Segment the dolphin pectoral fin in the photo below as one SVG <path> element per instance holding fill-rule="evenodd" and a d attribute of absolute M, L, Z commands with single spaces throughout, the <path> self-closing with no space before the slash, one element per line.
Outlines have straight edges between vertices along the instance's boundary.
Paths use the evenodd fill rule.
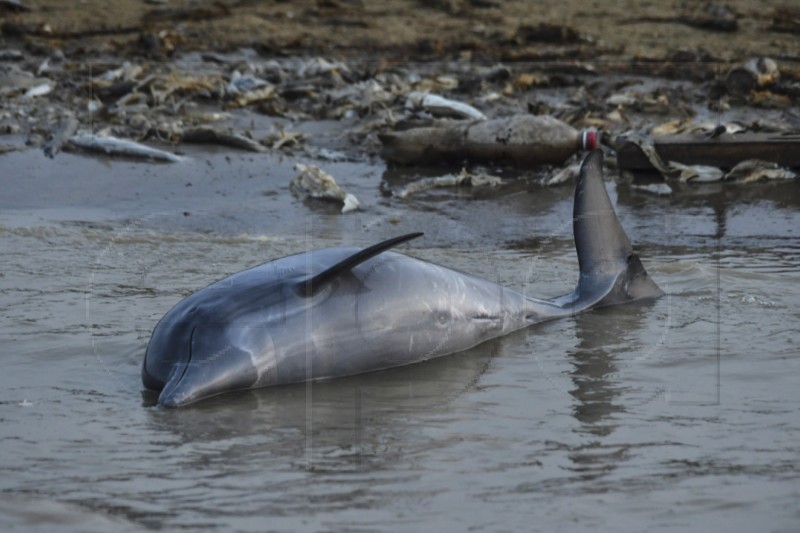
<path fill-rule="evenodd" d="M 621 303 L 660 296 L 664 293 L 648 275 L 639 258 L 634 252 L 629 239 L 618 219 L 604 185 L 602 175 L 602 151 L 594 150 L 584 160 L 576 187 L 574 202 L 573 219 L 574 238 L 580 269 L 580 279 L 574 293 L 557 300 L 560 305 L 571 307 L 578 311 L 592 307 Z"/>
<path fill-rule="evenodd" d="M 308 279 L 298 283 L 299 292 L 305 296 L 312 296 L 322 288 L 340 275 L 351 270 L 351 269 L 373 257 L 393 247 L 410 240 L 425 235 L 421 232 L 416 232 L 393 238 L 371 246 L 360 251 L 348 257 L 320 273 Z"/>

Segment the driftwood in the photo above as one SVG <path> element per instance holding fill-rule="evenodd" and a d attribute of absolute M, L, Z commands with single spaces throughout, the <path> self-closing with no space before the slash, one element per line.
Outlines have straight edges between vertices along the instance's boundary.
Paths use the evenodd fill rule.
<path fill-rule="evenodd" d="M 733 135 L 725 134 L 715 137 L 700 135 L 676 135 L 652 138 L 655 150 L 663 161 L 674 161 L 687 165 L 706 165 L 730 169 L 743 160 L 758 159 L 769 161 L 781 166 L 790 168 L 800 166 L 800 134 L 742 133 Z M 618 140 L 617 155 L 618 164 L 621 169 L 640 170 L 651 170 L 654 166 L 636 143 L 622 138 Z"/>
<path fill-rule="evenodd" d="M 401 164 L 434 163 L 459 163 L 465 160 L 503 162 L 523 165 L 547 163 L 557 164 L 562 163 L 581 148 L 582 134 L 567 124 L 549 116 L 535 116 L 526 114 L 484 121 L 440 123 L 431 127 L 421 127 L 378 135 L 383 144 L 382 157 L 390 162 Z"/>

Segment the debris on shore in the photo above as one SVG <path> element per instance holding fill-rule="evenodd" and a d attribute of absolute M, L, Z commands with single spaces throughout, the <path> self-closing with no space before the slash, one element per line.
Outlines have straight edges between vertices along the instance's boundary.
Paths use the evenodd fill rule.
<path fill-rule="evenodd" d="M 558 171 L 543 181 L 543 185 L 548 186 L 553 186 L 575 181 L 579 176 L 583 158 L 573 157 Z"/>
<path fill-rule="evenodd" d="M 60 152 L 62 148 L 74 135 L 78 128 L 79 124 L 74 115 L 68 114 L 61 122 L 51 137 L 43 146 L 44 153 L 47 157 L 54 158 L 56 154 Z"/>
<path fill-rule="evenodd" d="M 5 102 L 0 114 L 0 134 L 12 137 L 4 146 L 39 146 L 52 158 L 65 146 L 161 161 L 180 160 L 180 156 L 148 153 L 149 143 L 168 143 L 175 151 L 190 143 L 211 143 L 259 154 L 289 155 L 317 161 L 369 159 L 380 155 L 388 165 L 444 165 L 443 175 L 407 188 L 475 183 L 452 175 L 467 162 L 484 162 L 495 168 L 506 166 L 558 165 L 541 183 L 547 187 L 574 179 L 576 168 L 569 157 L 599 145 L 598 130 L 608 139 L 630 131 L 650 132 L 650 145 L 616 146 L 620 170 L 657 170 L 665 176 L 687 182 L 726 181 L 724 173 L 745 159 L 761 159 L 790 173 L 800 167 L 800 58 L 772 47 L 754 47 L 752 58 L 725 54 L 724 31 L 743 36 L 754 28 L 739 23 L 744 15 L 727 5 L 713 2 L 677 6 L 661 13 L 643 8 L 644 17 L 630 18 L 623 10 L 619 32 L 640 31 L 640 25 L 655 22 L 687 25 L 719 43 L 716 49 L 694 46 L 627 51 L 579 28 L 543 21 L 535 24 L 515 19 L 506 32 L 489 31 L 481 22 L 465 33 L 446 28 L 450 40 L 414 40 L 401 60 L 391 55 L 395 43 L 381 48 L 374 60 L 364 61 L 367 45 L 353 36 L 365 28 L 359 9 L 350 13 L 358 23 L 351 31 L 298 37 L 290 43 L 271 39 L 241 42 L 229 36 L 231 47 L 197 39 L 204 32 L 172 26 L 182 12 L 188 27 L 201 20 L 212 27 L 217 16 L 276 10 L 282 12 L 280 25 L 296 25 L 299 18 L 321 23 L 333 16 L 324 5 L 290 16 L 282 4 L 245 2 L 220 8 L 146 9 L 140 20 L 121 26 L 71 28 L 51 19 L 59 9 L 15 9 L 2 28 L 7 41 L 0 53 L 0 94 Z M 517 2 L 479 8 L 458 1 L 459 7 L 448 20 L 457 25 L 485 14 L 506 17 L 509 9 L 528 10 Z M 797 33 L 793 8 L 772 9 L 772 41 L 785 42 Z M 340 39 L 347 47 L 310 46 L 317 39 Z M 759 177 L 782 175 L 774 168 L 761 168 Z M 76 131 L 103 132 L 98 137 L 74 136 Z"/>
<path fill-rule="evenodd" d="M 435 117 L 440 117 L 460 119 L 485 120 L 487 117 L 481 112 L 472 106 L 433 94 L 416 91 L 412 91 L 407 96 L 406 107 L 411 109 L 420 108 L 425 110 Z"/>
<path fill-rule="evenodd" d="M 770 58 L 751 58 L 743 63 L 735 66 L 729 70 L 725 80 L 725 86 L 728 93 L 737 96 L 747 96 L 751 91 L 763 89 L 774 85 L 780 81 L 780 71 L 776 62 Z"/>
<path fill-rule="evenodd" d="M 229 129 L 222 129 L 207 125 L 185 129 L 182 133 L 180 137 L 183 142 L 194 143 L 215 143 L 254 152 L 264 152 L 266 149 L 262 144 L 242 134 L 236 133 Z"/>
<path fill-rule="evenodd" d="M 772 162 L 755 159 L 749 159 L 739 163 L 724 176 L 724 180 L 742 184 L 746 184 L 759 181 L 778 180 L 786 180 L 798 178 L 798 174 L 788 169 L 783 168 Z"/>
<path fill-rule="evenodd" d="M 289 188 L 292 193 L 300 197 L 305 197 L 330 201 L 343 203 L 341 213 L 357 210 L 360 206 L 359 202 L 355 196 L 346 192 L 338 185 L 333 177 L 316 166 L 297 163 L 294 168 L 299 173 L 289 182 Z"/>
<path fill-rule="evenodd" d="M 647 193 L 653 194 L 659 196 L 668 196 L 672 194 L 673 190 L 668 183 L 658 183 L 640 184 L 634 183 L 631 187 L 635 190 L 641 191 Z"/>
<path fill-rule="evenodd" d="M 798 175 L 788 167 L 798 166 L 796 149 L 789 149 L 800 144 L 800 136 L 787 135 L 781 136 L 748 134 L 732 135 L 712 141 L 708 136 L 700 137 L 675 136 L 657 139 L 635 132 L 630 132 L 617 140 L 618 167 L 626 173 L 634 169 L 655 169 L 667 180 L 676 179 L 681 182 L 704 183 L 725 181 L 742 184 L 773 180 L 795 179 Z M 758 158 L 757 154 L 771 158 L 767 160 Z M 666 157 L 681 159 L 664 161 Z M 720 128 L 720 132 L 726 132 L 725 128 Z"/>
<path fill-rule="evenodd" d="M 424 178 L 411 183 L 393 194 L 398 198 L 405 199 L 410 196 L 429 189 L 445 187 L 452 187 L 468 185 L 474 187 L 487 186 L 494 187 L 502 184 L 502 178 L 482 172 L 471 173 L 466 170 L 466 168 L 462 168 L 459 174 L 443 176 Z"/>
<path fill-rule="evenodd" d="M 92 134 L 79 134 L 69 138 L 69 144 L 85 150 L 103 153 L 109 155 L 132 157 L 167 162 L 182 162 L 184 158 L 173 153 L 147 146 L 128 139 L 123 139 L 111 136 Z"/>
<path fill-rule="evenodd" d="M 683 182 L 690 182 L 703 183 L 721 181 L 724 174 L 722 170 L 716 167 L 707 165 L 686 165 L 673 161 L 669 161 L 669 168 L 678 171 L 677 178 Z"/>
<path fill-rule="evenodd" d="M 382 156 L 391 163 L 408 164 L 435 162 L 451 162 L 464 160 L 502 162 L 523 165 L 550 163 L 560 164 L 581 149 L 594 149 L 596 137 L 588 137 L 573 127 L 551 116 L 543 115 L 518 114 L 508 117 L 466 122 L 441 122 L 435 125 L 382 134 L 379 137 L 383 144 Z"/>

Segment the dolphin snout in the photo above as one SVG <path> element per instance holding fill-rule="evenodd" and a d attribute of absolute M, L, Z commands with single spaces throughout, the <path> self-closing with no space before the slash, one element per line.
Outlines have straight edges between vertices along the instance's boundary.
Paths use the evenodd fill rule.
<path fill-rule="evenodd" d="M 184 395 L 170 394 L 166 395 L 162 393 L 159 397 L 158 402 L 161 406 L 165 407 L 172 408 L 178 407 L 187 403 Z"/>
<path fill-rule="evenodd" d="M 228 391 L 251 388 L 256 382 L 258 377 L 250 354 L 233 346 L 223 346 L 213 351 L 201 350 L 205 353 L 198 353 L 198 346 L 194 342 L 190 359 L 174 370 L 170 378 L 159 395 L 158 403 L 165 407 L 180 407 Z"/>

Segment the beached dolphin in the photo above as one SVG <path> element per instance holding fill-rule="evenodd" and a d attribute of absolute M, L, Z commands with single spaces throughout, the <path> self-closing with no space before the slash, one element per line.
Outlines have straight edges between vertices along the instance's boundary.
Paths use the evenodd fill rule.
<path fill-rule="evenodd" d="M 648 276 L 616 216 L 602 181 L 602 153 L 596 150 L 586 157 L 575 189 L 573 228 L 580 272 L 577 288 L 570 294 L 551 300 L 535 299 L 471 275 L 388 250 L 421 234 L 404 235 L 366 248 L 330 248 L 284 257 L 233 275 L 211 285 L 179 302 L 157 324 L 147 347 L 142 372 L 144 387 L 160 391 L 159 404 L 170 407 L 182 406 L 224 392 L 352 375 L 400 366 L 466 350 L 482 342 L 540 322 L 579 313 L 592 308 L 659 296 L 663 293 Z"/>

